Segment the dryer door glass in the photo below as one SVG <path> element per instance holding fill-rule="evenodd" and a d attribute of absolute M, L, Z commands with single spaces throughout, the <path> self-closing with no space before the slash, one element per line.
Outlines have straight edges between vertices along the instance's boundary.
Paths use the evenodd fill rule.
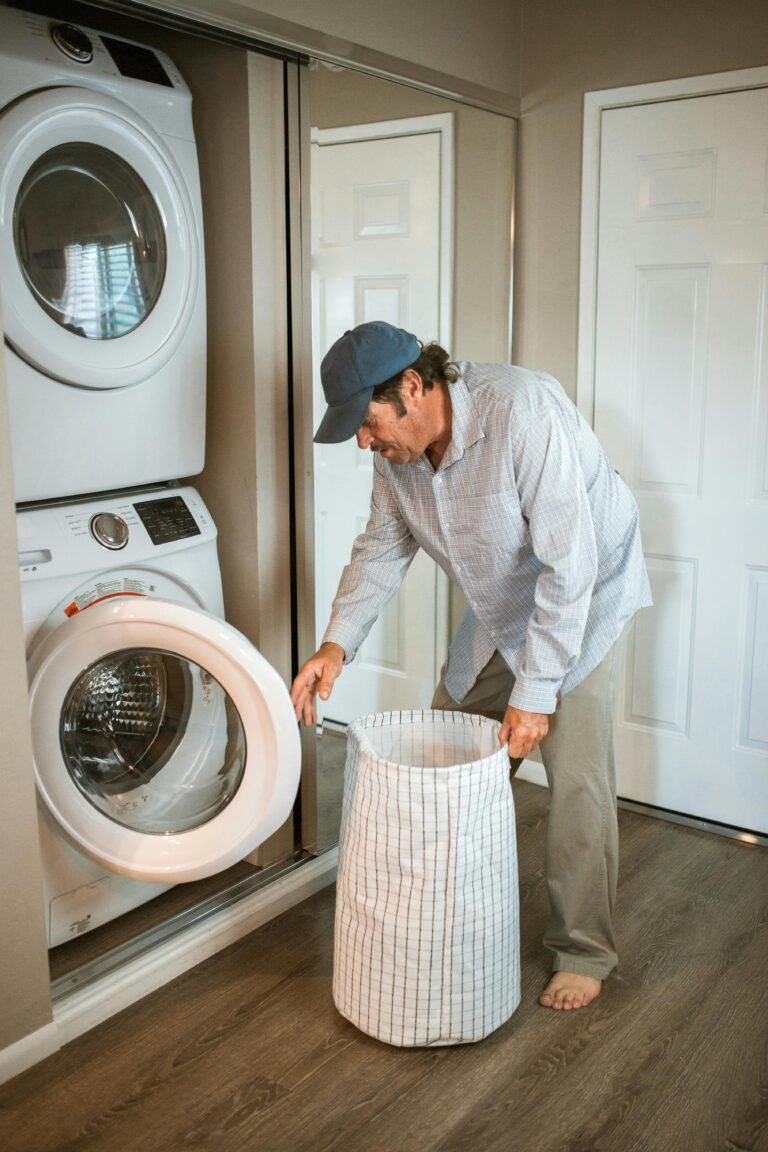
<path fill-rule="evenodd" d="M 140 325 L 154 308 L 160 294 L 166 271 L 166 242 L 161 216 L 149 189 L 133 169 L 116 153 L 94 144 L 76 142 L 60 145 L 44 153 L 30 168 L 20 186 L 14 209 L 14 238 L 16 255 L 28 286 L 43 310 L 65 329 L 86 339 L 107 340 L 125 335 Z"/>
<path fill-rule="evenodd" d="M 103 814 L 123 826 L 143 834 L 175 834 L 202 826 L 224 809 L 237 792 L 245 771 L 246 743 L 242 721 L 231 699 L 211 674 L 188 659 L 157 649 L 127 649 L 98 660 L 76 678 L 65 698 L 60 721 L 60 742 L 66 768 L 80 792 Z"/>

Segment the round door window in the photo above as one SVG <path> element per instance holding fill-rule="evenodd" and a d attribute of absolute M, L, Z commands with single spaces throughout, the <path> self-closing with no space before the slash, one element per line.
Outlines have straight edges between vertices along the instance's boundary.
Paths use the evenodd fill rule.
<path fill-rule="evenodd" d="M 120 825 L 143 834 L 176 834 L 204 825 L 224 809 L 237 792 L 245 772 L 246 744 L 242 721 L 229 696 L 213 676 L 192 661 L 161 650 L 138 648 L 114 653 L 93 663 L 78 676 L 67 693 L 60 720 L 60 743 L 67 771 L 83 796 L 102 813 Z"/>
<path fill-rule="evenodd" d="M 137 173 L 117 154 L 99 145 L 78 142 L 60 145 L 45 152 L 29 169 L 19 189 L 14 210 L 14 241 L 17 258 L 27 284 L 43 310 L 66 330 L 84 338 L 107 341 L 130 333 L 146 319 L 158 300 L 165 276 L 167 251 L 162 219 L 151 193 Z"/>

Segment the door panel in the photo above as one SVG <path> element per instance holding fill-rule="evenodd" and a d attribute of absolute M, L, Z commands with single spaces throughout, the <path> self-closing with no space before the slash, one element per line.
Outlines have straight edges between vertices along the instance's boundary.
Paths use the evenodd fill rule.
<path fill-rule="evenodd" d="M 768 546 L 766 288 L 768 283 L 767 90 L 754 90 L 606 110 L 602 118 L 595 395 L 595 427 L 614 464 L 629 482 L 638 500 L 655 607 L 640 617 L 628 643 L 617 730 L 619 793 L 625 797 L 755 831 L 768 831 L 768 596 Z"/>

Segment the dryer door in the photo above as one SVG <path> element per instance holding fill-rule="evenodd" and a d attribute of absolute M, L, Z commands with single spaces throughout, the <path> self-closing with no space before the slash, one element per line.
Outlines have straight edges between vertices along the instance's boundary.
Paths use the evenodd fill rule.
<path fill-rule="evenodd" d="M 299 732 L 288 692 L 276 671 L 240 633 L 220 619 L 186 605 L 163 600 L 141 598 L 104 601 L 82 611 L 45 638 L 29 659 L 31 724 L 37 788 L 56 821 L 81 849 L 112 871 L 143 881 L 172 883 L 209 876 L 231 865 L 267 839 L 288 817 L 296 797 L 300 768 Z"/>
<path fill-rule="evenodd" d="M 18 101 L 0 114 L 0 272 L 6 337 L 19 355 L 39 371 L 62 382 L 89 388 L 115 388 L 134 384 L 158 371 L 173 354 L 188 327 L 199 288 L 201 249 L 198 215 L 187 181 L 159 135 L 127 106 L 108 96 L 74 87 L 41 91 Z"/>

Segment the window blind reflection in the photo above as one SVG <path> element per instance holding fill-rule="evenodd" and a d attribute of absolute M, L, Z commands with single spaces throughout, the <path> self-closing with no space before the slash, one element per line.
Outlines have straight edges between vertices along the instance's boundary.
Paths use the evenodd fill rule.
<path fill-rule="evenodd" d="M 17 258 L 28 286 L 43 310 L 64 328 L 86 339 L 110 340 L 135 330 L 149 315 L 159 298 L 166 272 L 167 248 L 161 215 L 144 181 L 120 156 L 100 146 L 75 142 L 51 148 L 32 165 L 18 191 L 14 214 L 14 236 Z"/>

